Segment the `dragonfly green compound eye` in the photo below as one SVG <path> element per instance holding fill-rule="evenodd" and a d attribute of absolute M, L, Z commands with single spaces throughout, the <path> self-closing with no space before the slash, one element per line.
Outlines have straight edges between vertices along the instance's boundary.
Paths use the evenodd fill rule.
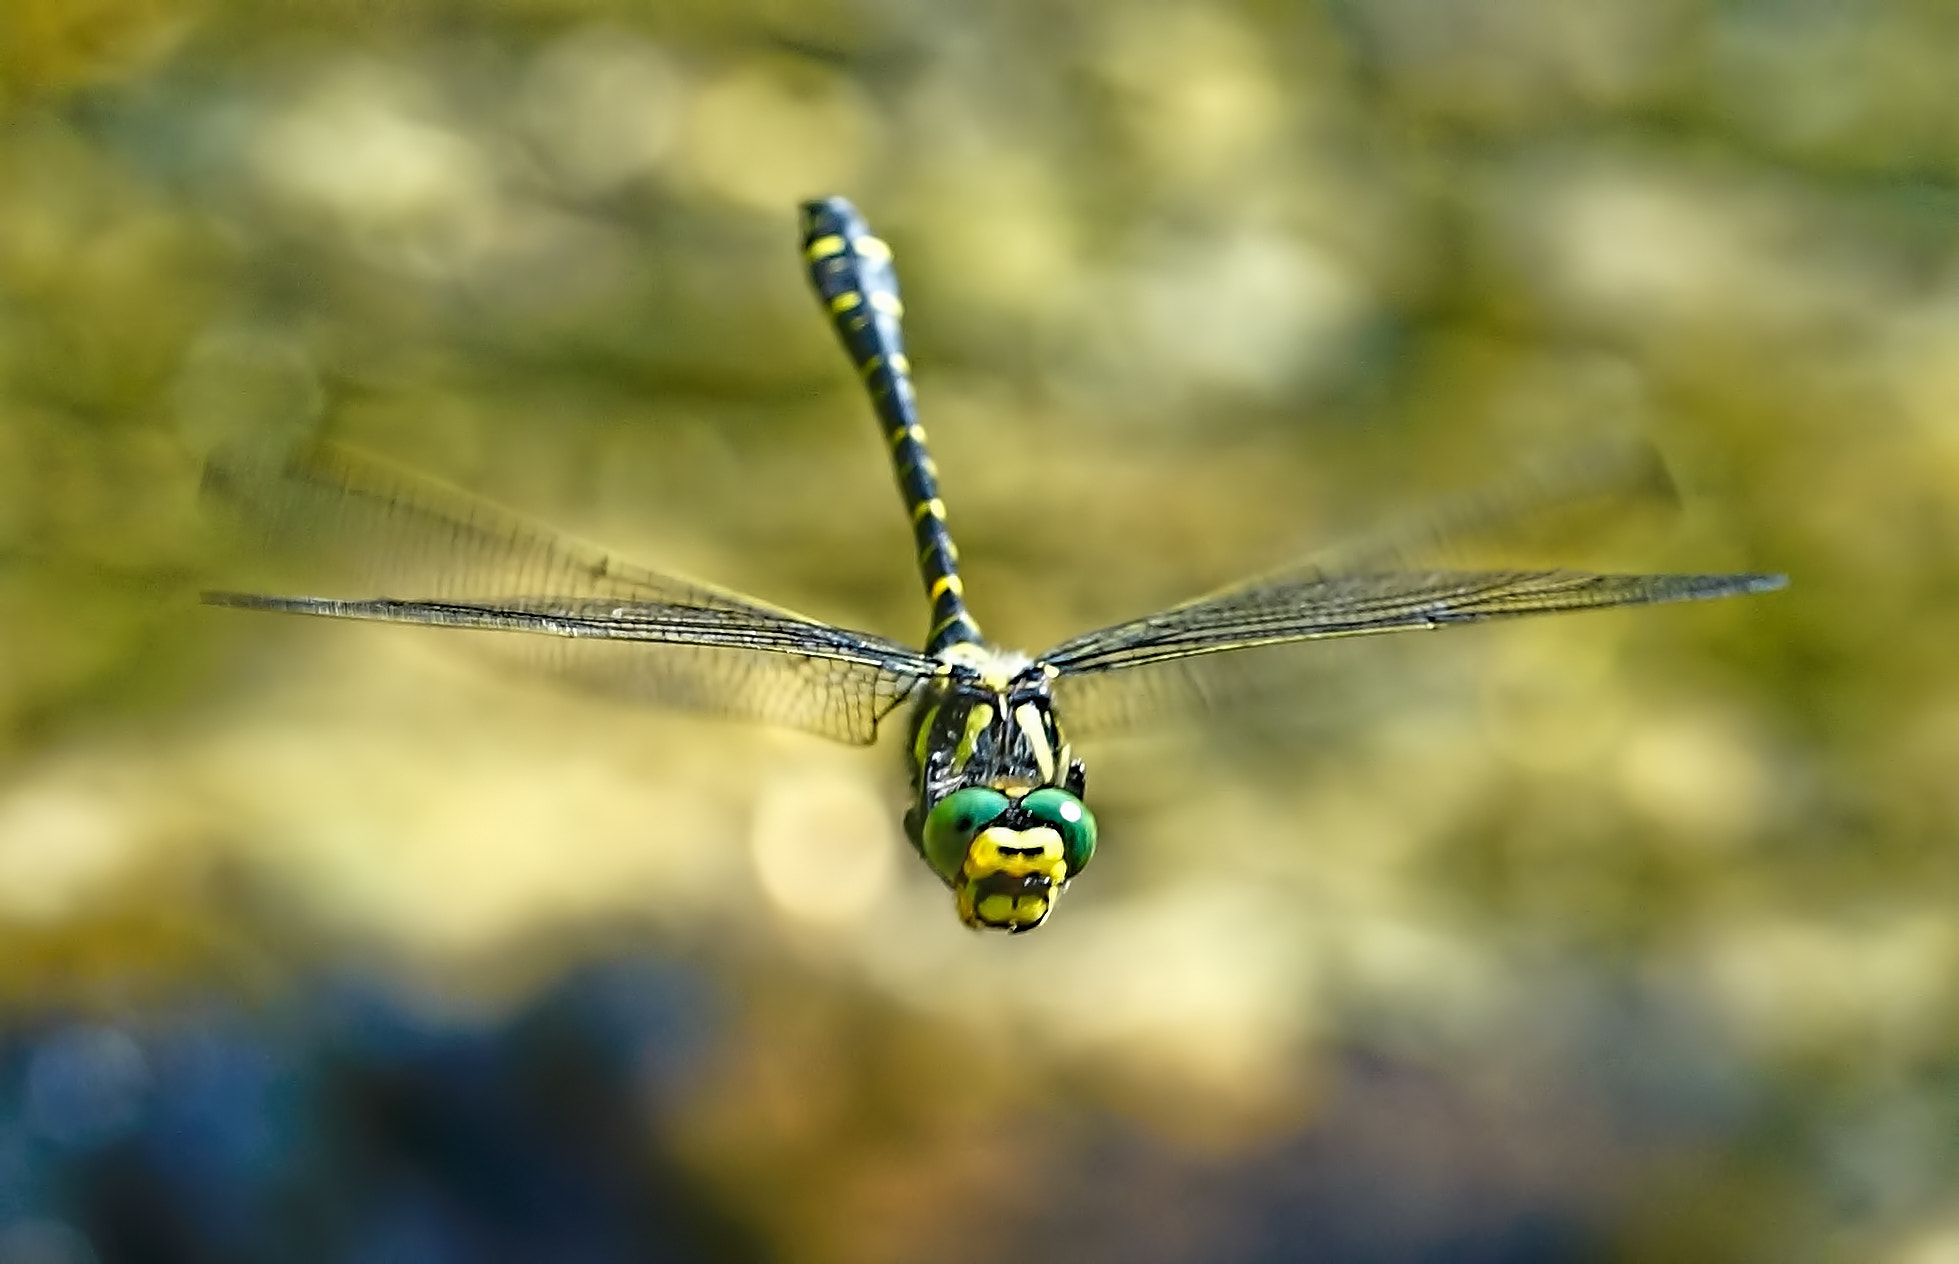
<path fill-rule="evenodd" d="M 1030 793 L 1021 800 L 1022 808 L 1058 832 L 1063 840 L 1063 854 L 1070 878 L 1079 873 L 1092 859 L 1096 843 L 1097 829 L 1093 815 L 1077 796 L 1057 788 L 1043 788 Z"/>
<path fill-rule="evenodd" d="M 923 831 L 925 857 L 935 872 L 950 882 L 957 878 L 974 838 L 981 829 L 1007 811 L 1010 802 L 1005 794 L 983 787 L 966 787 L 948 796 L 933 807 L 926 820 Z"/>

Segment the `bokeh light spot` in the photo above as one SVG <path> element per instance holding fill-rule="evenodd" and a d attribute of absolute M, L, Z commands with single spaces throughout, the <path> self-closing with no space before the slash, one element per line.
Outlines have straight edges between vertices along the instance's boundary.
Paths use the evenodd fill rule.
<path fill-rule="evenodd" d="M 792 776 L 775 781 L 764 791 L 756 810 L 751 837 L 752 854 L 762 889 L 778 908 L 800 920 L 838 926 L 861 917 L 877 904 L 891 885 L 897 849 L 893 840 L 888 806 L 863 786 L 847 781 Z"/>

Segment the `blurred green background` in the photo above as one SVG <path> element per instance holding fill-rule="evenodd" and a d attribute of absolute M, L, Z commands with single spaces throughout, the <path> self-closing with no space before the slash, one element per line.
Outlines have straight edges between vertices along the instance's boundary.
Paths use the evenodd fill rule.
<path fill-rule="evenodd" d="M 3 0 L 0 43 L 0 1258 L 11 1260 L 1564 1260 L 1959 1261 L 1959 926 L 1954 923 L 1959 600 L 1959 9 L 1938 0 L 1292 0 L 942 4 L 894 1 Z M 1103 856 L 1038 935 L 976 937 L 900 839 L 897 753 L 639 711 L 481 670 L 442 635 L 200 610 L 195 591 L 251 573 L 252 543 L 198 510 L 202 455 L 226 439 L 323 431 L 654 563 L 908 641 L 924 630 L 903 517 L 865 403 L 802 279 L 795 200 L 848 194 L 897 250 L 919 387 L 977 614 L 995 639 L 1032 648 L 1205 590 L 1424 497 L 1614 433 L 1650 435 L 1683 485 L 1683 513 L 1582 562 L 1642 568 L 1787 570 L 1786 594 L 1265 654 L 1260 706 L 1087 748 Z"/>

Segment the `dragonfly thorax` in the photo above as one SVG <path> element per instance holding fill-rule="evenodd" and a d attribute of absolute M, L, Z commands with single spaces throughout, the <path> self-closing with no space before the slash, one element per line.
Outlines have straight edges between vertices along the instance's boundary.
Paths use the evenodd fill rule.
<path fill-rule="evenodd" d="M 965 786 L 980 785 L 1017 795 L 1042 786 L 1064 786 L 1079 795 L 1084 775 L 1054 716 L 1050 671 L 1025 655 L 976 644 L 960 644 L 944 652 L 942 673 L 924 683 L 914 709 L 911 736 L 912 771 L 922 813 L 947 795 Z"/>

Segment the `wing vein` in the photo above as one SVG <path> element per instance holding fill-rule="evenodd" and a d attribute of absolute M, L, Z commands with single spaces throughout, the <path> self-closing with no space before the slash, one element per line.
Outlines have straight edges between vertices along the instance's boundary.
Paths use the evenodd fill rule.
<path fill-rule="evenodd" d="M 1783 587 L 1783 576 L 1755 574 L 1715 575 L 1686 574 L 1626 575 L 1549 569 L 1545 571 L 1436 571 L 1308 577 L 1290 581 L 1259 581 L 1150 616 L 1094 631 L 1066 641 L 1041 656 L 1041 660 L 1064 674 L 1109 671 L 1230 650 L 1337 636 L 1365 635 L 1548 613 L 1711 598 Z"/>

